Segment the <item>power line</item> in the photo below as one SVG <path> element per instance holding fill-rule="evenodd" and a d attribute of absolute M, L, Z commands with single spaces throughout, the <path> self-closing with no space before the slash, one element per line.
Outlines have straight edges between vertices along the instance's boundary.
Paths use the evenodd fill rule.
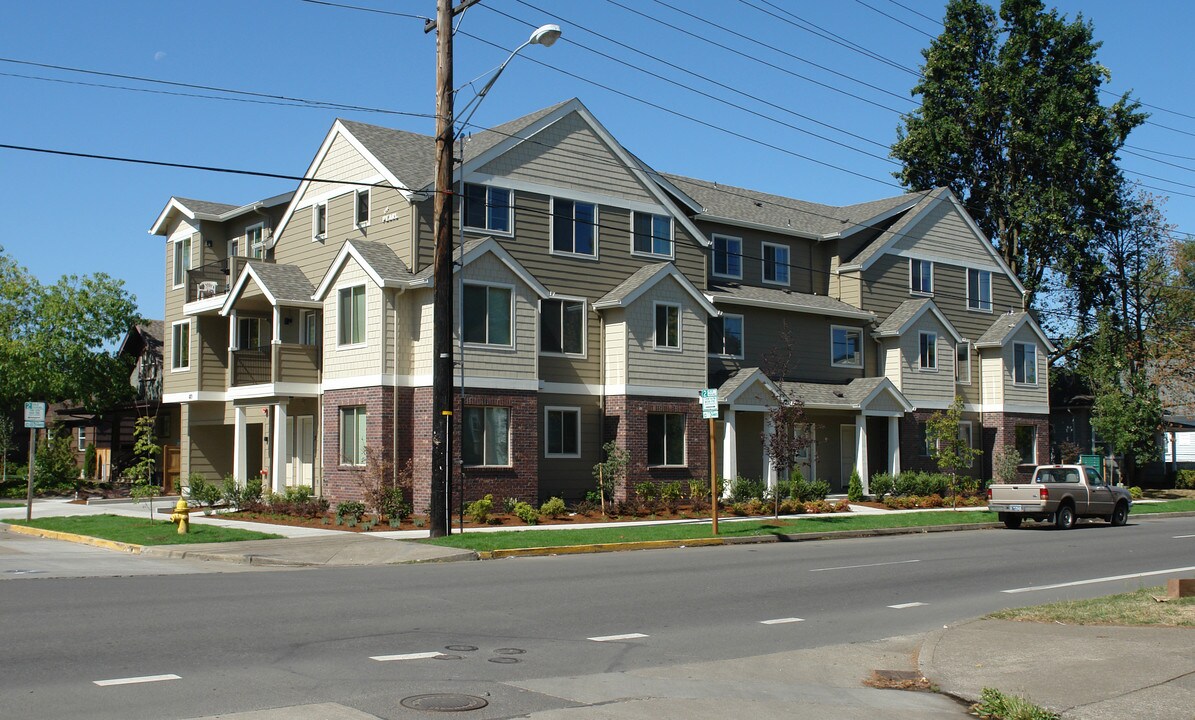
<path fill-rule="evenodd" d="M 903 21 L 888 13 L 883 11 L 876 7 L 862 0 L 855 0 L 856 3 L 865 7 L 903 26 L 921 34 L 933 40 L 935 36 L 923 30 Z"/>
<path fill-rule="evenodd" d="M 426 16 L 378 9 L 374 8 L 331 2 L 324 0 L 300 0 L 304 2 L 311 4 L 361 11 L 420 20 L 431 23 L 434 19 Z"/>

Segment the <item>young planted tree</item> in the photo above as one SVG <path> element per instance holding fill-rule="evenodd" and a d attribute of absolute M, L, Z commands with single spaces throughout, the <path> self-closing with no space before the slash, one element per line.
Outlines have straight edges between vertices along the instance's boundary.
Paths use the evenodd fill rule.
<path fill-rule="evenodd" d="M 962 421 L 963 401 L 961 396 L 957 396 L 947 410 L 935 413 L 926 421 L 926 434 L 932 448 L 931 455 L 937 463 L 940 472 L 949 475 L 954 508 L 957 508 L 959 483 L 958 476 L 959 471 L 971 467 L 975 459 L 982 455 L 982 450 L 971 447 L 970 438 L 965 436 L 960 430 Z"/>
<path fill-rule="evenodd" d="M 764 450 L 775 466 L 779 478 L 790 478 L 794 469 L 798 468 L 801 457 L 810 446 L 809 425 L 802 400 L 794 399 L 769 409 L 766 416 L 774 431 L 771 435 L 765 434 L 763 438 Z M 774 494 L 774 511 L 778 518 L 780 491 Z"/>
<path fill-rule="evenodd" d="M 602 446 L 606 459 L 594 465 L 592 470 L 593 476 L 597 482 L 600 503 L 603 515 L 606 515 L 606 503 L 613 500 L 615 488 L 620 484 L 624 483 L 629 456 L 627 452 L 619 447 L 614 441 L 609 441 Z"/>
<path fill-rule="evenodd" d="M 141 417 L 135 421 L 134 432 L 133 463 L 124 471 L 132 483 L 130 496 L 137 500 L 146 499 L 148 503 L 151 523 L 153 519 L 153 500 L 160 489 L 156 482 L 155 471 L 158 456 L 161 452 L 154 429 L 154 417 Z"/>
<path fill-rule="evenodd" d="M 7 480 L 7 461 L 10 454 L 16 447 L 13 435 L 14 430 L 11 418 L 0 407 L 0 486 Z"/>

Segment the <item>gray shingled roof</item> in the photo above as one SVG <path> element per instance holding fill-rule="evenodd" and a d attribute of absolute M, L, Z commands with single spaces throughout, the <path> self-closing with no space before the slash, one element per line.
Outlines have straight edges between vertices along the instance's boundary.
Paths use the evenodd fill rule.
<path fill-rule="evenodd" d="M 1025 311 L 1007 313 L 998 317 L 985 333 L 976 340 L 975 347 L 994 346 L 1002 346 L 1006 344 L 1013 330 L 1021 320 L 1029 315 Z"/>
<path fill-rule="evenodd" d="M 831 206 L 668 173 L 658 174 L 703 206 L 703 214 L 719 218 L 750 223 L 817 236 L 830 235 L 864 222 L 909 201 L 908 194 L 846 206 Z"/>
<path fill-rule="evenodd" d="M 759 370 L 759 368 L 753 367 L 744 367 L 739 369 L 731 374 L 718 388 L 718 396 L 720 401 L 724 401 L 741 388 L 743 384 L 753 377 Z M 766 379 L 766 375 L 761 376 Z"/>
<path fill-rule="evenodd" d="M 358 239 L 347 241 L 358 251 L 365 262 L 380 276 L 383 281 L 392 281 L 407 282 L 414 279 L 413 275 L 388 244 Z"/>
<path fill-rule="evenodd" d="M 852 258 L 844 258 L 844 264 L 857 265 L 863 264 L 894 238 L 902 234 L 922 210 L 949 191 L 942 186 L 925 193 L 924 197 L 886 230 L 865 246 Z"/>
<path fill-rule="evenodd" d="M 933 302 L 928 298 L 906 300 L 900 305 L 874 330 L 874 335 L 881 336 L 898 335 L 904 324 L 919 314 L 925 306 Z"/>
<path fill-rule="evenodd" d="M 861 404 L 885 379 L 884 377 L 855 378 L 847 384 L 792 382 L 779 382 L 780 389 L 788 396 L 797 399 L 810 406 L 838 408 L 845 410 L 858 410 Z"/>
<path fill-rule="evenodd" d="M 246 264 L 252 268 L 265 288 L 278 302 L 291 301 L 299 301 L 310 302 L 314 291 L 314 286 L 300 268 L 295 265 L 251 261 Z"/>
<path fill-rule="evenodd" d="M 192 212 L 200 214 L 219 215 L 235 209 L 241 206 L 194 199 L 184 198 L 175 196 L 174 199 Z"/>
<path fill-rule="evenodd" d="M 736 284 L 711 284 L 706 293 L 715 303 L 733 304 L 738 301 L 748 304 L 754 301 L 789 307 L 797 311 L 838 314 L 854 317 L 874 317 L 871 313 L 835 299 L 824 296 L 776 289 L 751 286 L 740 286 Z"/>
<path fill-rule="evenodd" d="M 659 273 L 671 266 L 671 262 L 661 262 L 643 266 L 630 275 L 621 283 L 610 291 L 596 302 L 594 307 L 600 307 L 610 305 L 618 305 L 628 296 Z"/>

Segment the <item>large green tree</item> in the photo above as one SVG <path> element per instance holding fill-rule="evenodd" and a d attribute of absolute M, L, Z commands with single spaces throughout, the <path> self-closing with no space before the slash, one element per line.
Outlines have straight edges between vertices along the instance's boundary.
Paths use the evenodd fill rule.
<path fill-rule="evenodd" d="M 1071 22 L 1038 0 L 1002 0 L 998 13 L 981 0 L 949 0 L 942 33 L 923 52 L 922 80 L 912 89 L 922 105 L 904 116 L 891 154 L 904 165 L 896 177 L 913 191 L 945 186 L 958 195 L 1029 291 L 1028 305 L 1055 272 L 1077 293 L 1080 309 L 1093 307 L 1100 292 L 1100 264 L 1087 248 L 1115 209 L 1123 178 L 1115 157 L 1130 131 L 1147 118 L 1127 94 L 1108 107 L 1101 103 L 1098 92 L 1111 73 L 1095 59 L 1100 43 L 1094 40 L 1092 25 L 1080 16 Z"/>
<path fill-rule="evenodd" d="M 132 396 L 128 361 L 116 356 L 114 348 L 131 326 L 139 320 L 134 299 L 126 290 L 123 282 L 102 273 L 83 276 L 63 276 L 55 284 L 43 285 L 0 247 L 0 354 L 0 410 L 9 410 L 28 400 L 49 402 L 72 401 L 94 410 L 102 409 Z"/>

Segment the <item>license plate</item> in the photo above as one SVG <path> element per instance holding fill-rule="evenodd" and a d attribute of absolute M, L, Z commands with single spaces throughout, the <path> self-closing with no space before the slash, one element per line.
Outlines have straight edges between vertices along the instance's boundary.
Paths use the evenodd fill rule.
<path fill-rule="evenodd" d="M 1019 512 L 1023 510 L 1022 505 L 1009 505 L 1008 510 L 1012 512 Z"/>

